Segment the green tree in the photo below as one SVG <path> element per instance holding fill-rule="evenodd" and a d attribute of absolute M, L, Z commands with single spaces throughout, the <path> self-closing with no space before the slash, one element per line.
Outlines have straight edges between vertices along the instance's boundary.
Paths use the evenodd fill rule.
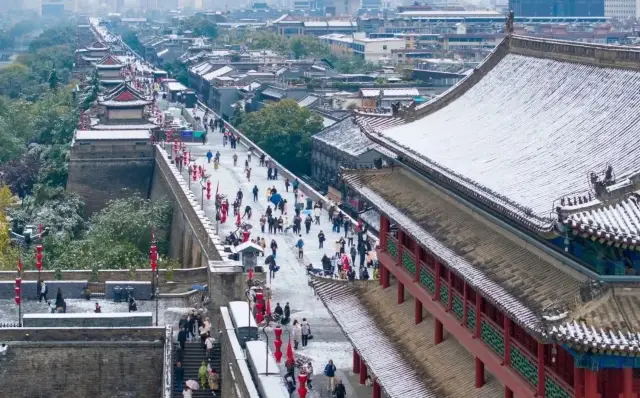
<path fill-rule="evenodd" d="M 59 82 L 56 70 L 57 69 L 53 68 L 50 73 L 48 80 L 49 88 L 54 91 L 57 90 Z"/>
<path fill-rule="evenodd" d="M 249 138 L 287 168 L 297 174 L 309 174 L 311 153 L 311 136 L 320 131 L 323 126 L 321 117 L 306 108 L 299 107 L 296 101 L 287 99 L 267 106 L 258 112 L 249 113 L 239 127 Z"/>
<path fill-rule="evenodd" d="M 30 71 L 27 66 L 17 63 L 13 63 L 1 69 L 0 70 L 0 95 L 15 99 L 20 97 L 23 93 L 32 84 Z"/>

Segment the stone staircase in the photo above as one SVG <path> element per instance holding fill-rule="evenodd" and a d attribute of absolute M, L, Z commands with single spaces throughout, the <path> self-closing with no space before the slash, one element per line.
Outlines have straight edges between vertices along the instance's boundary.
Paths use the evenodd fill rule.
<path fill-rule="evenodd" d="M 208 359 L 205 348 L 201 345 L 199 340 L 191 342 L 186 342 L 183 355 L 182 366 L 184 369 L 184 381 L 192 379 L 199 382 L 198 371 L 203 361 L 210 361 L 212 369 L 216 370 L 219 376 L 221 375 L 221 350 L 220 343 L 216 342 Z M 220 397 L 220 390 L 212 391 L 208 387 L 205 389 L 200 389 L 193 392 L 193 398 Z M 182 393 L 180 392 L 174 376 L 173 387 L 173 398 L 182 398 Z M 178 359 L 176 354 L 179 348 L 179 344 L 174 344 L 174 358 Z M 219 388 L 221 381 L 219 378 Z"/>
<path fill-rule="evenodd" d="M 423 310 L 423 320 L 419 325 L 414 325 L 414 300 L 405 290 L 405 303 L 396 306 L 397 298 L 397 288 L 393 285 L 386 289 L 378 286 L 360 293 L 360 299 L 388 336 L 396 340 L 406 353 L 405 358 L 419 370 L 425 378 L 427 384 L 437 392 L 438 396 L 450 398 L 492 398 L 504 396 L 504 388 L 492 375 L 485 371 L 485 378 L 486 384 L 480 389 L 475 389 L 475 362 L 473 357 L 467 350 L 445 331 L 444 336 L 444 341 L 436 346 L 433 344 L 434 336 L 434 322 L 433 317 Z"/>

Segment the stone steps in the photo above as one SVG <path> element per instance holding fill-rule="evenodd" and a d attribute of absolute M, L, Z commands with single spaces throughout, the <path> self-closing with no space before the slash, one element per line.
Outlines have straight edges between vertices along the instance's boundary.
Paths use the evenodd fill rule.
<path fill-rule="evenodd" d="M 184 381 L 192 379 L 199 382 L 198 372 L 202 362 L 209 360 L 212 368 L 216 370 L 219 376 L 221 373 L 221 349 L 220 344 L 216 342 L 210 356 L 207 360 L 206 352 L 198 340 L 193 342 L 186 342 L 182 360 L 182 366 L 184 369 Z M 212 397 L 216 395 L 208 387 L 205 389 L 200 389 L 193 392 L 193 397 Z M 173 398 L 181 398 L 182 394 L 176 381 L 174 375 L 173 388 Z M 180 345 L 174 344 L 174 358 L 177 358 L 177 351 Z M 219 397 L 219 389 L 216 392 Z M 218 382 L 220 386 L 221 381 Z"/>
<path fill-rule="evenodd" d="M 423 321 L 418 325 L 414 325 L 414 303 L 413 298 L 405 292 L 405 302 L 397 306 L 397 288 L 393 285 L 386 289 L 377 287 L 363 294 L 360 298 L 370 310 L 373 316 L 380 321 L 385 332 L 402 346 L 407 354 L 406 359 L 412 363 L 425 377 L 429 385 L 440 393 L 441 397 L 456 398 L 494 398 L 504 395 L 503 386 L 489 373 L 485 372 L 486 384 L 480 389 L 475 389 L 475 364 L 473 356 L 460 344 L 453 337 L 447 336 L 446 329 L 444 334 L 445 340 L 437 346 L 433 345 L 434 333 L 434 319 L 423 310 Z"/>

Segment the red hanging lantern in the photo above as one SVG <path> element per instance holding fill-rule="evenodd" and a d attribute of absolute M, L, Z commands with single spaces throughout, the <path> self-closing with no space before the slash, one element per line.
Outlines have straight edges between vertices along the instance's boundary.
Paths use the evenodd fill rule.
<path fill-rule="evenodd" d="M 43 246 L 39 244 L 39 245 L 36 246 L 36 267 L 38 271 L 41 271 L 43 264 L 42 259 L 43 261 Z"/>
<path fill-rule="evenodd" d="M 206 196 L 207 200 L 210 200 L 211 198 L 211 181 L 207 181 L 206 190 Z"/>
<path fill-rule="evenodd" d="M 274 330 L 275 338 L 274 344 L 275 348 L 275 350 L 274 355 L 277 363 L 280 363 L 282 356 L 281 348 L 283 341 L 282 343 L 281 337 L 283 330 L 278 326 L 276 326 Z"/>
<path fill-rule="evenodd" d="M 21 261 L 21 257 L 19 255 L 18 260 L 17 266 L 18 268 L 18 272 L 22 273 L 23 265 Z"/>
<path fill-rule="evenodd" d="M 194 164 L 192 176 L 194 182 L 197 181 L 197 176 L 198 172 L 197 167 L 196 168 Z"/>
<path fill-rule="evenodd" d="M 271 310 L 270 300 L 267 300 L 266 303 L 266 313 L 269 317 L 272 313 Z"/>
<path fill-rule="evenodd" d="M 295 360 L 292 346 L 291 342 L 291 338 L 289 336 L 289 338 L 286 351 L 286 363 L 289 368 L 293 364 Z"/>
<path fill-rule="evenodd" d="M 150 265 L 153 272 L 155 272 L 157 268 L 157 247 L 154 245 L 152 245 L 150 249 Z"/>
<path fill-rule="evenodd" d="M 21 303 L 21 297 L 19 296 L 15 296 L 14 300 L 15 300 L 16 305 L 20 305 Z"/>
<path fill-rule="evenodd" d="M 306 381 L 307 377 L 306 374 L 301 373 L 298 377 L 299 384 L 298 393 L 300 398 L 306 398 L 307 391 L 306 386 Z"/>

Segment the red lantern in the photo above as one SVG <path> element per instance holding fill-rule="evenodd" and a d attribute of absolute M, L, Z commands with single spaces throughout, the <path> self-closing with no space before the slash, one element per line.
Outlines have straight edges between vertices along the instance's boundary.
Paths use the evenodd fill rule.
<path fill-rule="evenodd" d="M 275 338 L 274 344 L 275 346 L 275 350 L 274 355 L 277 363 L 280 363 L 282 356 L 281 348 L 282 344 L 281 336 L 283 331 L 278 325 L 274 330 Z"/>
<path fill-rule="evenodd" d="M 206 190 L 206 196 L 207 200 L 210 200 L 211 198 L 211 181 L 207 181 Z"/>
<path fill-rule="evenodd" d="M 306 386 L 306 381 L 307 377 L 306 374 L 301 373 L 298 377 L 299 384 L 298 393 L 300 398 L 306 398 L 307 391 Z"/>
<path fill-rule="evenodd" d="M 193 175 L 192 177 L 194 182 L 197 181 L 197 172 L 198 174 L 197 166 L 196 168 L 194 164 L 193 171 Z"/>
<path fill-rule="evenodd" d="M 20 277 L 16 277 L 15 282 L 15 286 L 18 288 L 22 287 L 21 286 L 22 281 Z"/>
<path fill-rule="evenodd" d="M 38 271 L 41 271 L 43 265 L 42 261 L 43 257 L 43 246 L 39 244 L 39 245 L 36 246 L 36 267 Z"/>
<path fill-rule="evenodd" d="M 18 265 L 17 263 L 18 268 L 18 272 L 22 272 L 23 266 L 22 262 L 21 261 L 21 257 L 19 257 L 18 260 Z"/>
<path fill-rule="evenodd" d="M 272 312 L 271 313 L 271 309 L 270 300 L 267 300 L 266 303 L 266 314 L 270 316 Z"/>
<path fill-rule="evenodd" d="M 21 301 L 21 297 L 20 296 L 16 296 L 15 299 L 15 301 L 16 305 L 20 305 Z"/>
<path fill-rule="evenodd" d="M 292 346 L 291 342 L 291 338 L 289 336 L 288 345 L 287 343 L 286 357 L 287 365 L 290 366 L 294 363 L 294 355 Z"/>
<path fill-rule="evenodd" d="M 152 271 L 155 272 L 157 268 L 157 247 L 154 245 L 152 245 L 150 249 L 150 263 Z"/>

